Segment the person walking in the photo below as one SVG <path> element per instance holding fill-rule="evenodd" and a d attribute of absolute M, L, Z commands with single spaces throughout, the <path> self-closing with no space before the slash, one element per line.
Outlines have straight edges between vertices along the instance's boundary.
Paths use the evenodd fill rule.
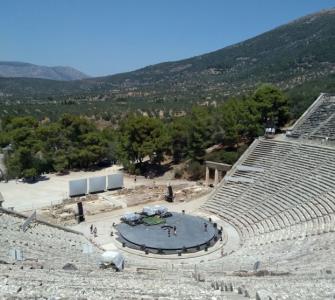
<path fill-rule="evenodd" d="M 91 224 L 90 229 L 90 233 L 93 234 L 93 224 Z"/>
<path fill-rule="evenodd" d="M 94 233 L 94 237 L 97 237 L 97 227 L 94 227 L 93 232 Z"/>
<path fill-rule="evenodd" d="M 177 229 L 175 225 L 173 228 L 173 233 L 176 237 L 177 234 L 177 230 L 176 232 Z"/>

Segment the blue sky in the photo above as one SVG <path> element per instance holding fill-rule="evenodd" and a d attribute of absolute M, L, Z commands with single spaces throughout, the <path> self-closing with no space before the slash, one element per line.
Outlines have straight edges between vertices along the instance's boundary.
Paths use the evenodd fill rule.
<path fill-rule="evenodd" d="M 304 15 L 335 6 L 335 1 L 325 0 L 118 0 L 0 0 L 0 60 L 11 61 L 22 61 L 46 65 L 70 65 L 90 75 L 104 75 L 133 70 L 147 65 L 186 58 L 219 49 L 269 30 Z"/>

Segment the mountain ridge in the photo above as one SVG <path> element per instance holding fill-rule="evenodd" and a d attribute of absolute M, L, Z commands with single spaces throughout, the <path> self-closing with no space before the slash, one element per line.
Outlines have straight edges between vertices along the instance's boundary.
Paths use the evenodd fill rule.
<path fill-rule="evenodd" d="M 90 77 L 89 76 L 78 70 L 72 67 L 66 66 L 51 66 L 38 65 L 25 62 L 15 61 L 0 61 L 0 77 L 11 78 L 33 78 L 55 80 L 64 81 L 85 79 Z"/>
<path fill-rule="evenodd" d="M 334 78 L 330 75 L 335 74 L 335 9 L 333 8 L 305 16 L 246 40 L 215 51 L 176 61 L 159 63 L 128 72 L 105 76 L 88 78 L 70 82 L 46 82 L 43 87 L 43 81 L 25 80 L 0 79 L 0 92 L 13 95 L 19 91 L 13 89 L 11 85 L 18 85 L 32 97 L 53 94 L 53 96 L 62 95 L 94 94 L 109 98 L 137 98 L 149 100 L 166 99 L 186 100 L 190 99 L 197 100 L 206 99 L 219 100 L 229 96 L 238 96 L 249 92 L 262 82 L 273 83 L 283 89 L 290 89 L 308 82 L 316 82 L 325 78 Z"/>

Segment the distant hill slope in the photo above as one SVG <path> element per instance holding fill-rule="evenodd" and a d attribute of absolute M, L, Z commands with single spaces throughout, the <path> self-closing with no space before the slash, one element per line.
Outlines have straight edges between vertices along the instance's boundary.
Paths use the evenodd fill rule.
<path fill-rule="evenodd" d="M 245 41 L 210 53 L 174 62 L 167 62 L 147 67 L 131 72 L 96 78 L 92 78 L 71 82 L 55 82 L 36 80 L 0 79 L 0 94 L 14 96 L 18 93 L 24 93 L 30 98 L 35 95 L 47 94 L 60 95 L 93 93 L 118 98 L 125 98 L 129 97 L 145 99 L 155 99 L 202 100 L 206 98 L 222 100 L 225 96 L 242 94 L 251 90 L 260 83 L 269 82 L 277 85 L 285 89 L 291 89 L 309 82 L 317 84 L 325 79 L 333 85 L 335 66 L 335 8 L 309 15 Z"/>
<path fill-rule="evenodd" d="M 235 45 L 224 48 L 217 51 L 180 61 L 163 63 L 147 67 L 136 71 L 98 79 L 101 82 L 130 87 L 142 87 L 154 93 L 160 90 L 171 92 L 176 91 L 199 92 L 204 95 L 231 94 L 241 93 L 260 82 L 270 82 L 275 83 L 285 88 L 289 88 L 310 80 L 326 76 L 335 72 L 335 9 L 310 15 Z"/>
<path fill-rule="evenodd" d="M 0 76 L 14 78 L 18 77 L 35 78 L 55 80 L 65 81 L 72 80 L 78 80 L 83 79 L 89 77 L 87 75 L 71 67 L 58 66 L 52 67 L 43 66 L 22 62 L 12 62 L 0 61 Z"/>

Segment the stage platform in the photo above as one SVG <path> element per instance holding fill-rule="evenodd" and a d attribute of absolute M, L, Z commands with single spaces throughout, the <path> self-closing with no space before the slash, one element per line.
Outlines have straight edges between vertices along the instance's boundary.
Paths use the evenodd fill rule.
<path fill-rule="evenodd" d="M 150 226 L 142 224 L 134 226 L 123 223 L 117 225 L 118 235 L 118 239 L 124 246 L 153 253 L 168 254 L 186 252 L 194 252 L 202 250 L 211 246 L 216 242 L 219 237 L 218 230 L 214 224 L 205 219 L 195 216 L 175 212 L 171 212 L 172 216 L 165 219 L 167 223 L 156 225 L 150 225 Z M 174 235 L 173 227 L 176 226 L 176 235 Z M 170 228 L 170 237 L 168 233 L 168 228 Z M 207 224 L 207 228 L 205 231 L 205 224 Z"/>

